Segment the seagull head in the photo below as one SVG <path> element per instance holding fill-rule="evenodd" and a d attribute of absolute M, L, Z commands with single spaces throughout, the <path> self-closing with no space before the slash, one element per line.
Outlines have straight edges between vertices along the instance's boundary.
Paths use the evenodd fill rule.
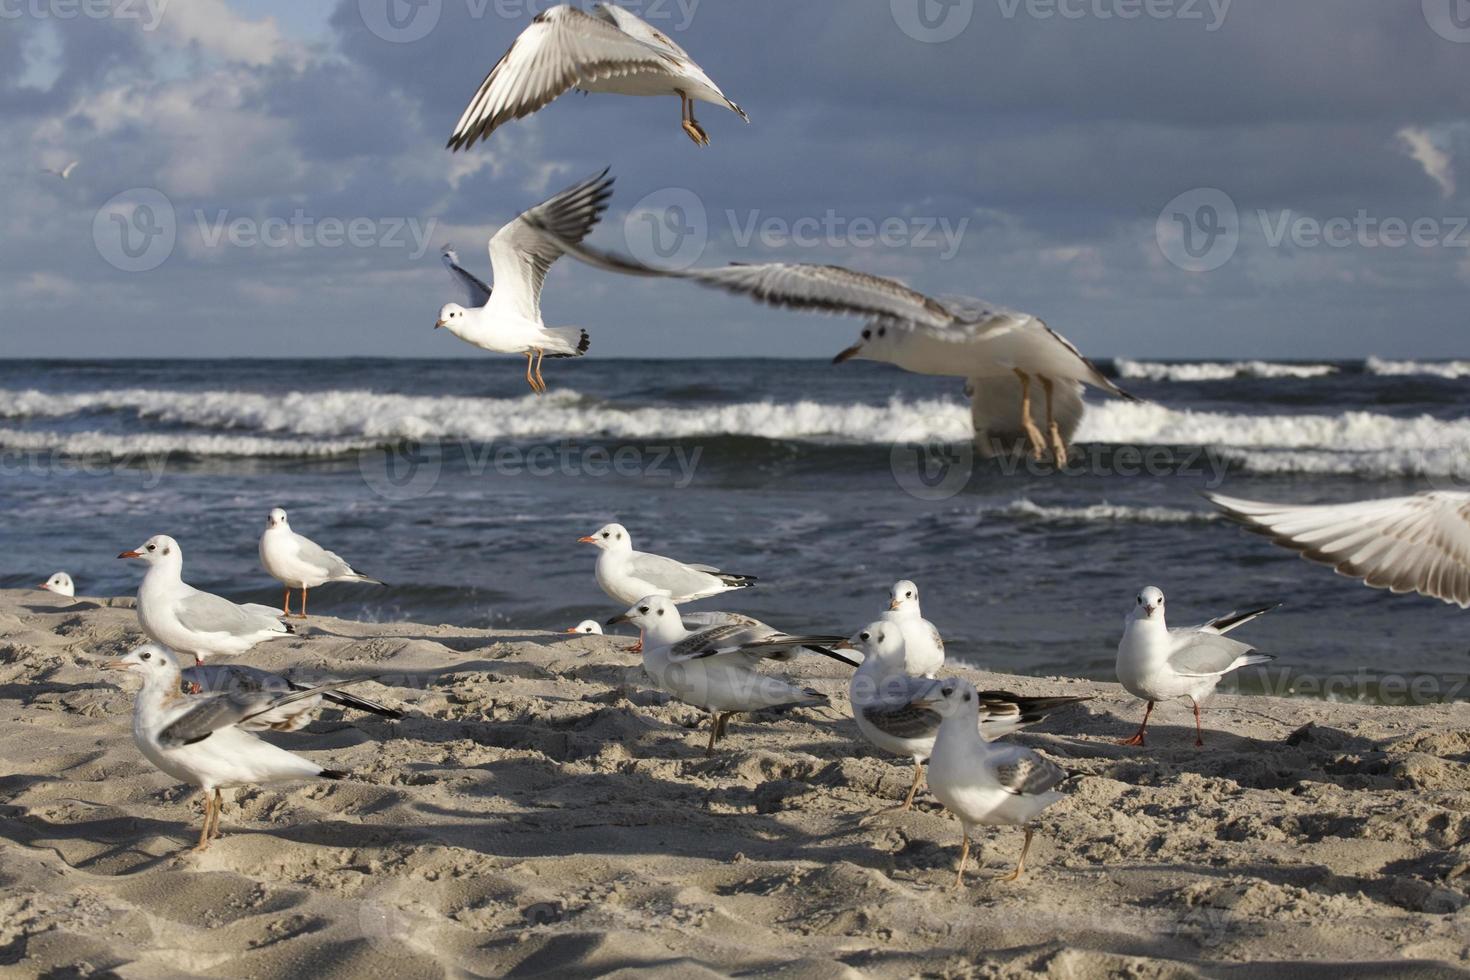
<path fill-rule="evenodd" d="M 856 343 L 840 352 L 833 359 L 833 364 L 840 364 L 853 359 L 876 360 L 888 360 L 887 355 L 898 332 L 882 321 L 875 321 L 864 328 L 859 339 Z"/>
<path fill-rule="evenodd" d="M 166 680 L 171 675 L 176 678 L 180 672 L 179 666 L 173 655 L 168 649 L 157 643 L 149 643 L 139 647 L 120 658 L 104 662 L 101 667 L 110 670 L 129 671 L 143 675 L 145 679 L 155 677 Z"/>
<path fill-rule="evenodd" d="M 935 681 L 918 697 L 911 702 L 912 706 L 933 709 L 946 719 L 954 716 L 963 717 L 978 717 L 980 710 L 980 701 L 978 693 L 973 684 L 960 678 L 947 678 L 942 680 Z"/>
<path fill-rule="evenodd" d="M 73 581 L 66 572 L 57 572 L 39 586 L 40 589 L 50 591 L 66 597 L 74 597 L 75 593 Z"/>
<path fill-rule="evenodd" d="M 889 611 L 901 612 L 917 616 L 921 614 L 918 588 L 911 580 L 901 580 L 891 588 Z"/>
<path fill-rule="evenodd" d="M 893 623 L 879 621 L 870 624 L 848 639 L 836 645 L 835 649 L 849 649 L 858 651 L 864 654 L 865 659 L 884 660 L 893 663 L 902 663 L 904 658 L 904 648 L 901 630 Z"/>
<path fill-rule="evenodd" d="M 619 524 L 613 523 L 605 526 L 593 534 L 580 538 L 579 543 L 591 544 L 604 551 L 632 551 L 631 540 L 626 528 Z"/>
<path fill-rule="evenodd" d="M 467 310 L 458 304 L 451 303 L 442 307 L 434 329 L 447 328 L 453 333 L 457 333 L 466 321 Z"/>
<path fill-rule="evenodd" d="M 117 558 L 139 559 L 151 564 L 168 561 L 182 562 L 182 555 L 178 543 L 172 538 L 166 535 L 155 535 L 137 549 L 122 552 Z"/>
<path fill-rule="evenodd" d="M 1163 592 L 1155 587 L 1146 587 L 1137 595 L 1133 616 L 1138 619 L 1151 619 L 1157 614 L 1160 621 L 1162 621 L 1165 599 Z"/>
<path fill-rule="evenodd" d="M 576 626 L 564 631 L 569 634 L 584 635 L 603 635 L 603 628 L 599 623 L 593 620 L 585 620 Z"/>
<path fill-rule="evenodd" d="M 283 509 L 279 508 L 274 508 L 269 512 L 267 520 L 267 528 L 269 529 L 289 527 L 287 512 Z"/>
<path fill-rule="evenodd" d="M 641 600 L 623 614 L 608 620 L 605 625 L 609 627 L 625 623 L 634 625 L 652 636 L 667 635 L 682 635 L 684 627 L 675 604 L 665 596 L 651 595 Z"/>

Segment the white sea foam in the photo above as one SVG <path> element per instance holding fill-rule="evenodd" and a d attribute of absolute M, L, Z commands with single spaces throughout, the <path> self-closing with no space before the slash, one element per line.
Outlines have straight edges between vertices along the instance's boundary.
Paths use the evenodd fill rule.
<path fill-rule="evenodd" d="M 1096 504 L 1081 506 L 1042 506 L 1022 496 L 999 508 L 984 508 L 982 514 L 1037 521 L 1041 523 L 1128 523 L 1163 524 L 1202 523 L 1218 520 L 1220 514 L 1210 510 L 1192 510 L 1152 506 L 1131 506 L 1111 504 L 1105 501 Z"/>
<path fill-rule="evenodd" d="M 1470 361 L 1434 361 L 1430 362 L 1408 361 L 1392 361 L 1370 356 L 1365 364 L 1368 373 L 1383 376 L 1427 376 L 1453 380 L 1470 377 Z"/>
<path fill-rule="evenodd" d="M 1114 364 L 1121 378 L 1179 382 L 1201 382 L 1227 380 L 1244 377 L 1263 378 L 1295 378 L 1300 379 L 1322 377 L 1338 373 L 1340 369 L 1334 365 L 1276 363 L 1259 361 L 1181 363 L 1147 362 L 1118 358 Z"/>

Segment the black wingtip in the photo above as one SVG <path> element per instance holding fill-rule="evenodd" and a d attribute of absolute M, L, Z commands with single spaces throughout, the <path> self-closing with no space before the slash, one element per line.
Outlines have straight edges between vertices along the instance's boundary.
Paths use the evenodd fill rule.
<path fill-rule="evenodd" d="M 319 774 L 321 778 L 332 780 L 343 780 L 349 778 L 350 774 L 349 772 L 337 770 L 323 769 Z"/>
<path fill-rule="evenodd" d="M 285 628 L 285 632 L 290 635 L 296 635 L 297 631 L 292 624 L 283 622 L 282 624 Z"/>

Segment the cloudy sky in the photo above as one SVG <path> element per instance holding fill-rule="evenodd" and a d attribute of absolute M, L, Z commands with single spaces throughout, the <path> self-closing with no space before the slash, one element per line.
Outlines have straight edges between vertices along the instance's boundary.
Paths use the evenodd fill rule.
<path fill-rule="evenodd" d="M 488 278 L 484 241 L 495 228 L 550 193 L 610 164 L 618 179 L 616 201 L 593 240 L 649 258 L 710 263 L 768 258 L 841 263 L 898 277 L 935 294 L 967 294 L 1037 313 L 1096 356 L 1211 357 L 1465 356 L 1470 350 L 1470 2 L 1442 0 L 624 0 L 684 46 L 752 117 L 751 125 L 712 105 L 699 111 L 714 146 L 699 150 L 680 132 L 677 100 L 571 95 L 462 154 L 443 145 L 468 96 L 544 0 L 0 0 L 0 335 L 7 356 L 459 356 L 470 351 L 431 325 L 442 303 L 458 298 L 437 257 L 447 242 Z M 591 328 L 597 353 L 616 356 L 829 355 L 847 344 L 855 324 L 769 311 L 683 284 L 622 279 L 567 262 L 552 273 L 544 309 L 550 322 Z M 40 173 L 80 159 L 69 180 Z"/>

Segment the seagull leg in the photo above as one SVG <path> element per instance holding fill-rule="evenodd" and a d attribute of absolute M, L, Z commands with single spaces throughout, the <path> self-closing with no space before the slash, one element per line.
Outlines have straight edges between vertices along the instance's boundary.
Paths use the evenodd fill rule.
<path fill-rule="evenodd" d="M 214 805 L 212 794 L 207 790 L 203 792 L 204 814 L 199 842 L 194 849 L 197 852 L 202 852 L 208 848 L 210 840 L 210 831 Z"/>
<path fill-rule="evenodd" d="M 917 792 L 923 777 L 924 765 L 921 761 L 915 760 L 915 768 L 913 781 L 909 791 L 900 809 L 903 813 L 911 810 Z"/>
<path fill-rule="evenodd" d="M 285 592 L 283 602 L 283 617 L 289 617 L 290 613 L 289 602 L 291 589 L 289 585 L 285 587 Z"/>
<path fill-rule="evenodd" d="M 1026 373 L 1018 369 L 1013 369 L 1021 383 L 1021 424 L 1032 447 L 1032 455 L 1034 459 L 1039 461 L 1044 457 L 1045 441 L 1031 416 L 1031 398 L 1030 391 L 1031 379 Z"/>
<path fill-rule="evenodd" d="M 1201 715 L 1201 711 L 1199 703 L 1191 698 L 1193 708 L 1196 726 L 1197 736 L 1195 744 L 1196 748 L 1201 748 L 1205 745 L 1202 738 Z"/>
<path fill-rule="evenodd" d="M 535 373 L 535 377 L 541 392 L 545 394 L 547 387 L 542 377 L 541 370 L 542 362 L 544 355 L 544 349 L 540 348 L 536 348 Z"/>
<path fill-rule="evenodd" d="M 719 714 L 713 714 L 711 718 L 711 724 L 710 735 L 705 755 L 708 757 L 712 756 L 719 732 Z"/>
<path fill-rule="evenodd" d="M 963 887 L 963 877 L 967 862 L 970 848 L 970 839 L 967 828 L 963 833 L 963 841 L 959 864 L 955 881 L 953 888 L 957 890 Z"/>
<path fill-rule="evenodd" d="M 532 375 L 533 355 L 531 352 L 526 352 L 525 355 L 527 359 L 526 372 L 526 380 L 528 384 L 534 392 L 539 394 L 540 392 Z"/>
<path fill-rule="evenodd" d="M 1118 744 L 1128 746 L 1145 746 L 1145 732 L 1147 724 L 1155 703 L 1148 700 L 1145 714 L 1139 729 L 1133 736 L 1128 739 L 1119 741 Z"/>
<path fill-rule="evenodd" d="M 1041 380 L 1046 402 L 1046 421 L 1050 443 L 1057 467 L 1065 466 L 1068 458 L 1068 450 L 1054 416 L 1054 407 L 1053 403 L 1054 385 L 1051 379 L 1043 376 Z"/>
<path fill-rule="evenodd" d="M 683 122 L 682 127 L 686 133 L 697 146 L 708 146 L 710 142 L 708 135 L 694 118 L 693 109 L 693 101 L 685 92 L 680 92 L 682 104 Z"/>
<path fill-rule="evenodd" d="M 1007 882 L 1015 882 L 1024 874 L 1024 863 L 1032 842 L 1034 832 L 1032 828 L 1028 827 L 1025 832 L 1025 838 L 1021 855 L 1015 870 L 1009 875 L 1000 880 Z"/>
<path fill-rule="evenodd" d="M 224 805 L 222 797 L 222 791 L 216 787 L 214 794 L 214 821 L 211 830 L 211 839 L 217 839 L 221 837 L 220 826 L 221 817 Z"/>

